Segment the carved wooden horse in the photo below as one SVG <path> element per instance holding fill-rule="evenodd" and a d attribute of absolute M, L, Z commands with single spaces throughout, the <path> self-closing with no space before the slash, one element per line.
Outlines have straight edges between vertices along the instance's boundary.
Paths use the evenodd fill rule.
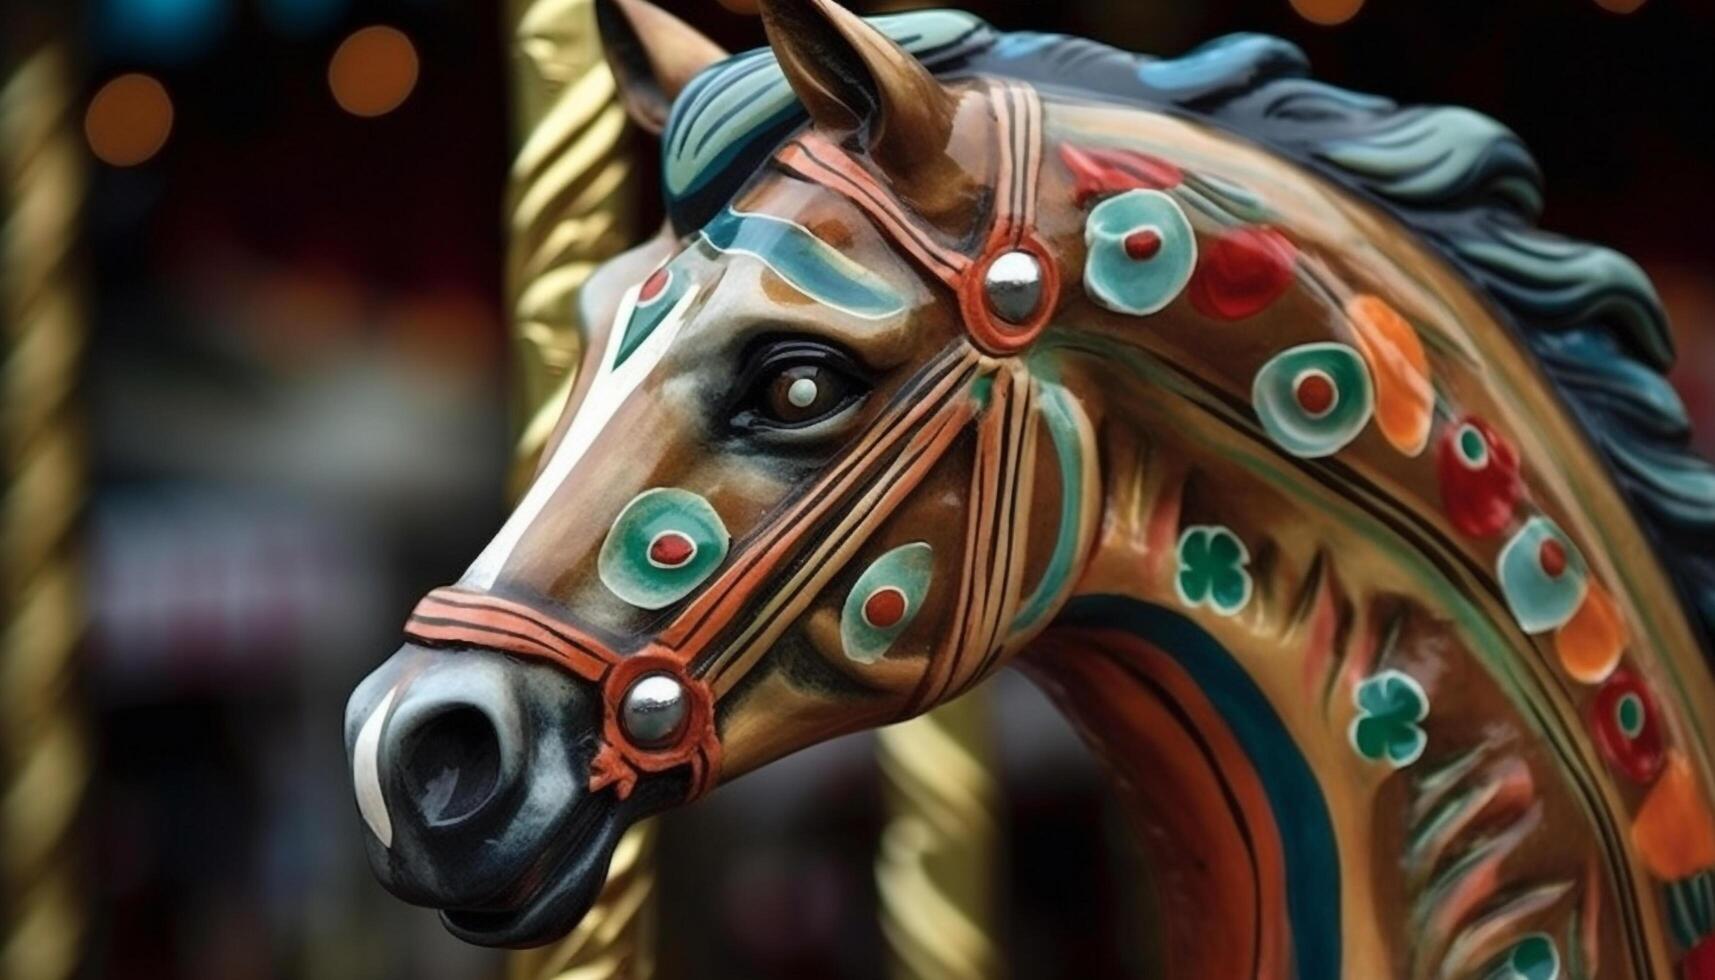
<path fill-rule="evenodd" d="M 590 904 L 623 827 L 809 744 L 921 713 L 1015 662 L 1052 693 L 1122 787 L 1150 858 L 1163 975 L 1177 977 L 1715 977 L 1715 827 L 1709 793 L 1715 474 L 1685 452 L 1685 414 L 1659 373 L 1673 356 L 1657 301 L 1637 266 L 1610 251 L 1538 233 L 1539 175 L 1521 143 L 1498 124 L 1464 109 L 1401 107 L 1308 80 L 1302 54 L 1281 40 L 1246 34 L 1164 61 L 1059 36 L 999 33 L 959 12 L 928 12 L 862 21 L 827 0 L 763 0 L 771 48 L 732 58 L 643 0 L 612 0 L 599 19 L 632 118 L 662 135 L 668 225 L 656 239 L 602 268 L 582 293 L 589 353 L 554 444 L 516 512 L 457 585 L 430 593 L 408 620 L 408 643 L 353 694 L 345 727 L 371 861 L 386 885 L 476 943 L 530 944 L 569 928 Z"/>

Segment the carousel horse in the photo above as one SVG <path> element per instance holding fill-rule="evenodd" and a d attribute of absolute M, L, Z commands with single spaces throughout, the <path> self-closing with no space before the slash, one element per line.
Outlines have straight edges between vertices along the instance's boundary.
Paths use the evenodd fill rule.
<path fill-rule="evenodd" d="M 404 646 L 352 694 L 345 731 L 370 861 L 387 887 L 474 943 L 527 946 L 563 933 L 590 907 L 624 828 L 800 748 L 924 712 L 1014 664 L 1050 693 L 1117 785 L 1148 858 L 1149 921 L 1138 922 L 1166 977 L 1715 978 L 1714 720 L 1715 470 L 1689 454 L 1686 412 L 1661 375 L 1674 354 L 1660 305 L 1638 266 L 1613 251 L 1539 232 L 1540 174 L 1521 141 L 1496 122 L 1463 108 L 1405 107 L 1313 81 L 1297 48 L 1265 35 L 1230 36 L 1172 60 L 1135 55 L 1074 37 L 997 31 L 963 12 L 933 11 L 862 20 L 828 0 L 762 0 L 770 48 L 732 56 L 645 0 L 603 0 L 598 22 L 629 115 L 661 138 L 666 224 L 655 239 L 601 267 L 580 294 L 588 351 L 552 445 L 516 510 L 456 585 L 431 591 L 408 618 Z"/>

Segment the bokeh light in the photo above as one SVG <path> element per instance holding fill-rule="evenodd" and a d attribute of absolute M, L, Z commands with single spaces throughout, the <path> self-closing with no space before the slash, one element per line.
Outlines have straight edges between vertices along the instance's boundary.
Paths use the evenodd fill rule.
<path fill-rule="evenodd" d="M 1292 7 L 1306 19 L 1314 23 L 1327 26 L 1337 25 L 1350 19 L 1357 14 L 1365 0 L 1291 0 Z"/>
<path fill-rule="evenodd" d="M 273 30 L 292 38 L 309 38 L 334 27 L 347 12 L 350 0 L 258 0 L 258 9 L 264 22 Z"/>
<path fill-rule="evenodd" d="M 102 44 L 112 55 L 140 64 L 180 64 L 204 55 L 224 33 L 232 18 L 233 0 L 96 0 L 90 7 L 96 32 Z"/>
<path fill-rule="evenodd" d="M 174 108 L 171 99 L 163 85 L 153 77 L 138 73 L 129 73 L 114 78 L 100 88 L 90 102 L 85 117 L 85 134 L 91 150 L 97 158 L 112 166 L 125 167 L 141 164 L 156 155 L 165 143 L 173 126 Z"/>
<path fill-rule="evenodd" d="M 1643 6 L 1646 0 L 1596 0 L 1598 6 L 1613 13 L 1626 14 L 1633 13 Z"/>
<path fill-rule="evenodd" d="M 416 85 L 419 69 L 417 52 L 410 39 L 398 29 L 379 25 L 360 29 L 345 39 L 334 53 L 328 69 L 329 86 L 336 101 L 343 109 L 355 115 L 366 117 L 380 116 L 393 110 L 405 101 Z"/>

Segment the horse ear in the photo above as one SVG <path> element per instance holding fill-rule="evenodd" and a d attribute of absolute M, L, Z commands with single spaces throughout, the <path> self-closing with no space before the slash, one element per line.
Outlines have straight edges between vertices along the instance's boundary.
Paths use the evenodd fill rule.
<path fill-rule="evenodd" d="M 953 129 L 955 106 L 953 97 L 918 60 L 877 29 L 831 0 L 761 0 L 760 7 L 769 41 L 786 78 L 816 125 L 838 137 L 861 136 L 872 159 L 895 183 L 907 185 L 941 175 Z"/>
<path fill-rule="evenodd" d="M 602 45 L 629 117 L 642 128 L 659 135 L 665 128 L 673 102 L 694 77 L 705 68 L 728 57 L 726 51 L 680 19 L 645 0 L 596 0 L 595 11 Z"/>

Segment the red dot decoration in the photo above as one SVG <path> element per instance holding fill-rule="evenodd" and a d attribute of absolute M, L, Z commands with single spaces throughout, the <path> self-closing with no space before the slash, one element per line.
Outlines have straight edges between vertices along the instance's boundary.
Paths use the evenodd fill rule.
<path fill-rule="evenodd" d="M 643 283 L 639 292 L 639 301 L 646 303 L 655 299 L 664 290 L 671 278 L 671 274 L 667 267 L 663 266 L 651 274 Z"/>
<path fill-rule="evenodd" d="M 1245 226 L 1229 230 L 1201 248 L 1197 266 L 1187 291 L 1194 308 L 1210 318 L 1234 321 L 1252 316 L 1266 308 L 1281 296 L 1292 283 L 1297 252 L 1295 247 L 1280 231 L 1264 226 Z"/>
<path fill-rule="evenodd" d="M 1153 257 L 1159 252 L 1163 244 L 1161 236 L 1155 229 L 1145 228 L 1133 232 L 1125 237 L 1123 244 L 1128 257 L 1135 261 L 1142 261 Z"/>
<path fill-rule="evenodd" d="M 649 559 L 656 564 L 667 567 L 678 567 L 689 561 L 695 553 L 695 545 L 689 537 L 677 531 L 667 531 L 657 536 L 649 545 Z"/>
<path fill-rule="evenodd" d="M 864 601 L 863 614 L 865 619 L 873 628 L 886 629 L 898 624 L 904 618 L 907 608 L 906 598 L 902 590 L 890 585 L 876 590 Z"/>
<path fill-rule="evenodd" d="M 1715 980 L 1715 935 L 1703 936 L 1687 953 L 1682 963 L 1683 980 Z"/>
<path fill-rule="evenodd" d="M 1539 547 L 1538 560 L 1543 572 L 1551 578 L 1557 578 L 1566 570 L 1567 558 L 1564 546 L 1557 540 L 1550 538 L 1544 540 Z"/>
<path fill-rule="evenodd" d="M 1590 709 L 1590 723 L 1599 749 L 1609 762 L 1629 778 L 1641 784 L 1652 783 L 1664 767 L 1665 753 L 1661 733 L 1656 721 L 1656 705 L 1650 692 L 1639 677 L 1628 669 L 1620 668 L 1615 671 L 1597 692 Z M 1621 701 L 1629 696 L 1634 697 L 1641 712 L 1641 722 L 1635 734 L 1627 734 L 1621 722 Z"/>
<path fill-rule="evenodd" d="M 1304 411 L 1313 416 L 1322 416 L 1332 409 L 1337 399 L 1337 390 L 1332 380 L 1325 374 L 1318 372 L 1307 372 L 1296 381 L 1294 392 L 1295 399 Z"/>
<path fill-rule="evenodd" d="M 1504 437 L 1484 420 L 1471 416 L 1445 426 L 1440 435 L 1437 450 L 1437 466 L 1443 506 L 1453 526 L 1463 533 L 1477 538 L 1496 535 L 1510 524 L 1523 491 L 1516 450 Z M 1487 458 L 1479 466 L 1472 466 L 1461 453 L 1458 442 L 1464 425 L 1469 425 L 1481 435 L 1488 448 Z"/>

